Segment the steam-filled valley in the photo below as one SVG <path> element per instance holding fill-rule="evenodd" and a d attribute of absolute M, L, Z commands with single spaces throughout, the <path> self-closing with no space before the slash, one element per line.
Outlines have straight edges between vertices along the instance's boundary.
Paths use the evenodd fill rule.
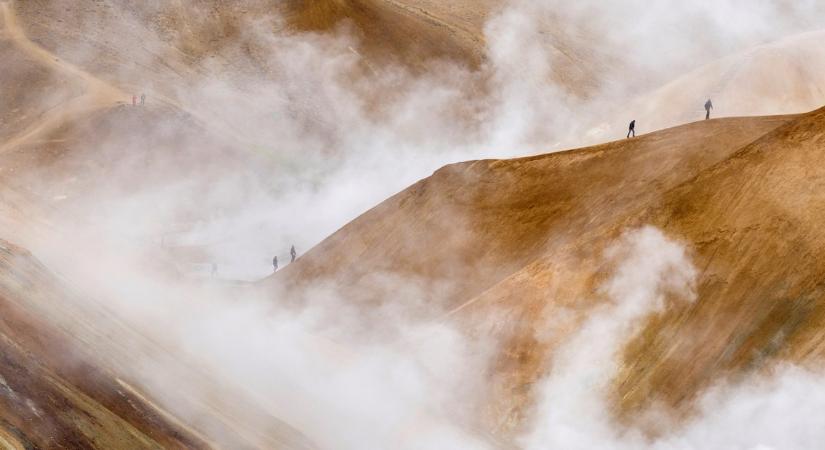
<path fill-rule="evenodd" d="M 596 449 L 817 449 L 823 440 L 825 288 L 825 34 L 825 3 L 817 1 L 565 2 L 554 0 L 244 0 L 240 1 L 0 0 L 0 448 Z"/>

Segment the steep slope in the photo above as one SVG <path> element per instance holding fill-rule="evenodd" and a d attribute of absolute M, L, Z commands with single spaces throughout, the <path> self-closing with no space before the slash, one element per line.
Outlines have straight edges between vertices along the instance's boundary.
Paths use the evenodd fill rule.
<path fill-rule="evenodd" d="M 748 119 L 727 119 L 669 129 L 631 140 L 614 142 L 586 149 L 507 161 L 481 161 L 451 165 L 378 206 L 332 236 L 303 258 L 301 269 L 284 273 L 290 282 L 301 283 L 301 279 L 334 276 L 356 286 L 365 275 L 378 269 L 422 277 L 422 283 L 432 285 L 441 280 L 455 280 L 455 286 L 442 296 L 444 308 L 456 307 L 538 257 L 546 254 L 591 230 L 596 233 L 675 186 L 725 158 L 742 146 L 789 121 L 790 116 Z M 444 239 L 440 246 L 431 243 Z"/>
<path fill-rule="evenodd" d="M 0 92 L 4 99 L 0 131 L 0 180 L 5 191 L 26 200 L 15 202 L 15 207 L 35 211 L 40 220 L 55 217 L 71 220 L 96 220 L 96 212 L 106 207 L 110 212 L 127 195 L 157 195 L 174 190 L 178 196 L 196 197 L 209 188 L 211 181 L 244 172 L 244 167 L 260 167 L 259 175 L 279 164 L 268 152 L 253 151 L 234 135 L 232 130 L 213 125 L 208 126 L 200 117 L 185 112 L 173 101 L 153 99 L 143 108 L 126 108 L 125 102 L 129 96 L 118 88 L 50 52 L 29 37 L 23 29 L 16 11 L 22 4 L 1 2 L 0 9 L 3 27 L 2 56 L 13 64 L 12 70 L 3 71 Z M 164 219 L 169 226 L 179 223 L 191 223 L 211 212 L 206 208 L 184 207 Z M 14 225 L 2 229 L 8 238 L 14 231 Z M 256 183 L 251 171 L 246 171 L 248 183 Z"/>
<path fill-rule="evenodd" d="M 491 2 L 467 2 L 452 5 L 460 14 L 453 13 L 443 6 L 415 1 L 386 1 L 358 0 L 338 1 L 332 0 L 316 1 L 294 0 L 287 3 L 286 18 L 297 30 L 328 31 L 346 21 L 353 25 L 364 41 L 367 54 L 380 59 L 395 58 L 418 65 L 434 58 L 446 58 L 478 66 L 483 58 L 484 40 L 481 27 L 484 19 L 478 20 L 489 10 Z M 462 20 L 461 11 L 477 17 Z"/>
<path fill-rule="evenodd" d="M 124 389 L 113 375 L 91 361 L 76 356 L 76 350 L 61 332 L 35 311 L 66 295 L 61 293 L 56 281 L 30 254 L 4 241 L 0 241 L 0 308 L 3 312 L 0 324 L 0 354 L 3 360 L 0 370 L 0 424 L 8 449 L 13 443 L 23 448 L 48 448 L 58 446 L 71 446 L 75 448 L 205 448 L 206 444 L 197 436 L 167 420 L 164 414 Z"/>
<path fill-rule="evenodd" d="M 692 307 L 676 308 L 653 320 L 639 337 L 627 347 L 625 358 L 628 363 L 618 382 L 618 390 L 623 406 L 633 408 L 657 401 L 677 404 L 690 397 L 714 374 L 756 369 L 775 359 L 803 362 L 820 362 L 825 344 L 821 330 L 825 322 L 825 232 L 821 226 L 825 205 L 825 110 L 821 109 L 782 127 L 742 149 L 728 159 L 668 193 L 662 198 L 661 203 L 639 219 L 660 226 L 670 234 L 690 243 L 695 251 L 695 264 L 702 270 L 698 285 L 699 301 Z M 672 333 L 681 339 L 666 341 L 655 337 Z M 680 355 L 692 355 L 687 367 Z"/>
<path fill-rule="evenodd" d="M 164 77 L 166 83 L 200 70 L 200 64 L 217 57 L 221 63 L 233 63 L 236 73 L 268 69 L 262 57 L 267 50 L 261 46 L 255 33 L 275 30 L 329 32 L 347 22 L 356 36 L 365 42 L 364 51 L 375 61 L 390 59 L 420 68 L 427 60 L 446 58 L 473 65 L 480 63 L 483 44 L 479 20 L 473 28 L 455 15 L 426 10 L 414 1 L 334 0 L 313 1 L 293 0 L 286 2 L 263 0 L 188 2 L 183 1 L 134 4 L 117 0 L 69 2 L 57 0 L 32 0 L 15 4 L 30 36 L 41 44 L 107 79 L 132 80 L 141 85 L 139 77 Z M 489 5 L 465 3 L 463 9 L 484 16 Z M 158 74 L 137 73 L 142 67 L 152 67 Z M 271 20 L 280 15 L 285 18 L 285 23 Z M 262 26 L 259 30 L 249 29 L 252 24 Z M 119 35 L 121 39 L 111 40 L 106 36 Z"/>
<path fill-rule="evenodd" d="M 125 99 L 126 94 L 69 62 L 62 60 L 30 40 L 23 31 L 13 8 L 8 2 L 0 2 L 0 13 L 3 25 L 3 56 L 21 64 L 9 71 L 2 90 L 4 97 L 9 97 L 10 105 L 3 109 L 5 119 L 0 124 L 0 131 L 6 138 L 0 147 L 0 155 L 18 145 L 39 138 L 42 133 L 55 129 L 74 118 Z M 23 91 L 24 95 L 10 93 Z"/>
<path fill-rule="evenodd" d="M 312 448 L 311 444 L 295 430 L 264 412 L 247 398 L 222 386 L 196 365 L 137 331 L 128 319 L 118 316 L 108 304 L 79 296 L 67 281 L 52 273 L 27 251 L 5 241 L 0 241 L 0 356 L 3 360 L 0 379 L 0 436 L 25 448 L 249 448 Z M 161 402 L 144 384 L 147 370 L 154 370 L 148 361 L 159 364 L 165 393 Z"/>
<path fill-rule="evenodd" d="M 4 35 L 0 35 L 0 53 L 5 61 L 4 69 L 0 74 L 0 83 L 3 87 L 0 91 L 0 104 L 4 105 L 0 111 L 0 139 L 5 139 L 23 130 L 30 129 L 46 111 L 50 110 L 67 101 L 77 94 L 78 88 L 72 84 L 69 80 L 63 79 L 47 69 L 42 67 L 28 55 L 19 49 Z M 56 94 L 45 97 L 41 94 L 48 89 Z"/>
<path fill-rule="evenodd" d="M 13 5 L 28 35 L 42 46 L 106 80 L 136 91 L 149 90 L 152 94 L 177 103 L 191 104 L 185 86 L 205 74 L 242 85 L 245 78 L 259 79 L 287 70 L 272 59 L 271 37 L 276 36 L 301 36 L 323 47 L 315 34 L 329 35 L 341 32 L 353 38 L 348 47 L 339 48 L 347 57 L 358 52 L 368 73 L 379 73 L 389 64 L 398 64 L 419 73 L 438 61 L 448 60 L 473 69 L 480 69 L 488 60 L 485 25 L 506 5 L 502 0 L 466 1 L 444 3 L 427 0 L 292 0 L 285 2 L 262 0 L 190 2 L 184 1 L 131 3 L 118 0 L 66 2 L 61 0 L 31 0 Z M 559 19 L 540 24 L 552 62 L 550 78 L 562 89 L 584 96 L 597 87 L 597 73 L 607 71 L 618 63 L 618 58 L 605 54 L 592 46 L 588 38 L 566 30 Z M 118 35 L 116 41 L 107 37 Z"/>
<path fill-rule="evenodd" d="M 592 295 L 601 275 L 597 256 L 622 229 L 651 222 L 698 249 L 697 265 L 703 267 L 698 308 L 675 310 L 655 319 L 626 349 L 626 366 L 616 379 L 616 404 L 625 411 L 638 411 L 654 400 L 687 410 L 690 398 L 719 376 L 761 366 L 774 355 L 803 361 L 820 354 L 822 238 L 817 230 L 820 188 L 809 184 L 821 166 L 822 114 L 805 116 L 715 120 L 576 151 L 510 161 L 479 161 L 447 167 L 347 226 L 271 283 L 298 291 L 330 278 L 343 284 L 343 293 L 365 307 L 364 315 L 382 313 L 368 307 L 394 296 L 394 285 L 380 282 L 381 273 L 408 279 L 427 301 L 414 312 L 423 317 L 458 320 L 472 333 L 492 333 L 506 342 L 491 380 L 490 420 L 497 431 L 515 429 L 533 397 L 532 384 L 545 372 L 556 344 L 542 334 L 543 320 L 559 306 L 578 309 L 583 317 L 599 299 Z M 26 0 L 3 4 L 0 55 L 13 69 L 0 71 L 0 176 L 3 198 L 2 230 L 21 228 L 19 204 L 45 218 L 88 205 L 89 193 L 109 192 L 86 212 L 93 218 L 128 190 L 148 189 L 180 179 L 216 180 L 254 165 L 262 172 L 278 163 L 250 152 L 238 130 L 208 120 L 217 117 L 186 96 L 189 83 L 211 70 L 238 83 L 278 71 L 267 64 L 266 51 L 244 28 L 250 18 L 284 6 L 289 31 L 328 31 L 347 26 L 362 40 L 367 61 L 399 62 L 418 70 L 433 59 L 454 59 L 475 68 L 484 63 L 482 23 L 498 2 L 350 1 L 147 2 Z M 68 367 L 59 355 L 93 347 L 94 329 L 78 335 L 48 329 L 88 324 L 87 312 L 65 307 L 65 288 L 20 249 L 3 254 L 1 353 L 4 358 L 0 442 L 49 447 L 61 442 L 100 447 L 194 447 L 210 445 L 309 446 L 294 430 L 250 406 L 251 422 L 231 396 L 209 405 L 194 405 L 208 417 L 195 432 L 118 376 L 128 364 L 90 359 L 83 367 Z M 645 129 L 690 120 L 710 93 L 720 114 L 799 110 L 821 102 L 821 59 L 821 34 L 811 34 L 714 64 L 670 85 L 631 109 Z M 567 45 L 564 36 L 554 36 L 560 52 L 572 62 L 555 73 L 573 93 L 595 86 L 584 68 L 600 67 L 597 52 Z M 766 68 L 780 64 L 795 68 L 782 84 L 770 82 Z M 142 110 L 120 105 L 149 87 L 151 106 Z M 181 379 L 197 379 L 208 390 L 216 383 L 181 366 Z M 675 353 L 700 355 L 688 371 Z M 194 207 L 173 220 L 194 221 L 202 211 Z M 665 332 L 682 337 L 665 343 L 658 337 Z M 191 183 L 189 195 L 209 185 Z M 767 179 L 776 189 L 753 184 Z M 26 200 L 7 204 L 7 195 Z"/>
<path fill-rule="evenodd" d="M 686 306 L 649 319 L 646 330 L 625 347 L 623 370 L 616 377 L 614 403 L 618 415 L 628 420 L 653 402 L 669 405 L 682 414 L 690 411 L 691 401 L 709 383 L 730 374 L 763 367 L 775 356 L 804 360 L 816 356 L 822 345 L 819 330 L 821 320 L 822 234 L 817 227 L 823 197 L 816 185 L 823 152 L 824 109 L 803 116 L 721 119 L 695 123 L 597 147 L 509 161 L 483 161 L 447 166 L 352 222 L 267 283 L 301 292 L 305 287 L 331 279 L 369 314 L 374 304 L 398 297 L 377 275 L 385 274 L 411 280 L 427 305 L 414 311 L 421 316 L 460 322 L 468 332 L 495 336 L 504 342 L 490 380 L 492 399 L 485 414 L 494 430 L 506 433 L 518 429 L 534 398 L 533 384 L 547 373 L 554 349 L 603 298 L 596 289 L 612 269 L 605 267 L 601 254 L 623 231 L 651 223 L 698 252 L 695 263 L 700 268 L 697 307 Z M 547 319 L 562 311 L 576 311 L 563 329 L 547 333 Z M 684 354 L 697 355 L 687 368 Z"/>

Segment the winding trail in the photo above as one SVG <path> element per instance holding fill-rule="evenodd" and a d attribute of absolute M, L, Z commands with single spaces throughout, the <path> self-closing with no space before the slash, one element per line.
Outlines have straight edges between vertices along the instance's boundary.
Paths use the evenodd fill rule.
<path fill-rule="evenodd" d="M 3 27 L 2 31 L 6 38 L 41 64 L 69 77 L 75 79 L 84 86 L 83 94 L 67 102 L 44 113 L 39 121 L 0 145 L 0 155 L 28 141 L 32 138 L 38 136 L 62 126 L 69 119 L 78 114 L 92 111 L 108 107 L 128 99 L 129 94 L 62 59 L 30 40 L 18 23 L 16 15 L 9 1 L 1 1 L 0 8 L 3 19 Z"/>

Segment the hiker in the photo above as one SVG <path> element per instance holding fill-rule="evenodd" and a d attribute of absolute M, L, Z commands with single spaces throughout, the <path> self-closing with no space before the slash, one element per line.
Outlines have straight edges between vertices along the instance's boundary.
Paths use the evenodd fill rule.
<path fill-rule="evenodd" d="M 145 101 L 146 97 L 145 93 L 142 93 L 140 97 L 140 105 L 143 106 L 145 105 Z"/>
<path fill-rule="evenodd" d="M 291 262 L 293 262 L 296 260 L 297 254 L 294 244 L 293 246 L 292 244 L 290 252 L 291 258 Z"/>
<path fill-rule="evenodd" d="M 631 134 L 635 137 L 635 123 L 636 123 L 635 119 L 630 122 L 628 131 L 627 138 L 630 138 Z"/>
<path fill-rule="evenodd" d="M 272 261 L 274 269 L 274 272 L 277 272 L 278 270 L 278 260 L 277 256 L 274 256 Z"/>
<path fill-rule="evenodd" d="M 704 120 L 708 120 L 710 117 L 710 112 L 712 108 L 713 110 L 713 105 L 711 99 L 708 99 L 704 106 L 704 107 L 706 111 L 706 119 Z"/>
<path fill-rule="evenodd" d="M 216 277 L 218 273 L 218 269 L 217 264 L 213 262 L 212 264 L 211 262 L 211 275 L 212 277 Z"/>
<path fill-rule="evenodd" d="M 137 105 L 137 97 L 138 96 L 134 95 L 132 97 L 132 105 L 135 106 Z"/>

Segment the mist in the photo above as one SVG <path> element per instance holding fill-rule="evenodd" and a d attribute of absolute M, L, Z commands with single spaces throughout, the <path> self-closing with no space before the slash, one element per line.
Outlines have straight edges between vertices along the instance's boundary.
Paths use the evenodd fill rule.
<path fill-rule="evenodd" d="M 411 280 L 394 273 L 374 273 L 375 283 L 391 294 L 369 314 L 360 309 L 359 299 L 347 298 L 335 280 L 321 280 L 303 292 L 262 292 L 237 287 L 272 275 L 272 256 L 287 264 L 291 244 L 302 254 L 360 215 L 444 165 L 460 161 L 532 155 L 623 138 L 627 123 L 649 104 L 668 103 L 657 93 L 671 80 L 727 57 L 825 24 L 825 6 L 816 1 L 715 1 L 650 3 L 630 0 L 621 2 L 512 1 L 491 14 L 484 28 L 485 62 L 476 69 L 448 60 L 431 61 L 423 73 L 394 62 L 371 61 L 353 25 L 344 23 L 331 33 L 291 32 L 277 14 L 248 18 L 240 34 L 177 79 L 170 71 L 135 82 L 137 67 L 169 52 L 167 38 L 153 33 L 126 9 L 128 48 L 143 47 L 132 65 L 118 69 L 111 84 L 147 94 L 147 111 L 119 105 L 121 117 L 102 132 L 93 124 L 78 127 L 78 136 L 93 136 L 95 145 L 77 150 L 57 164 L 9 178 L 11 184 L 44 201 L 46 228 L 17 233 L 24 244 L 92 306 L 107 310 L 118 322 L 97 324 L 95 334 L 67 322 L 98 355 L 164 407 L 213 436 L 220 434 L 207 417 L 224 407 L 252 445 L 268 446 L 263 430 L 277 422 L 296 430 L 319 448 L 361 449 L 368 448 L 499 448 L 510 437 L 490 435 L 479 417 L 500 342 L 469 334 Z M 787 366 L 714 385 L 696 400 L 697 410 L 684 424 L 658 410 L 651 413 L 664 433 L 658 437 L 615 423 L 608 389 L 621 364 L 617 356 L 647 318 L 678 302 L 696 302 L 695 270 L 687 247 L 653 227 L 627 231 L 602 257 L 613 270 L 596 295 L 606 298 L 558 349 L 538 390 L 531 416 L 515 440 L 524 449 L 567 448 L 740 449 L 813 448 L 825 438 L 816 423 L 816 411 L 825 406 L 821 374 L 812 369 Z M 674 125 L 713 94 L 703 86 L 695 91 L 695 106 L 678 105 L 652 113 L 663 116 L 655 127 Z M 58 52 L 88 61 L 98 58 L 95 49 L 67 45 Z M 642 131 L 653 131 L 652 119 L 639 121 Z M 242 51 L 253 42 L 255 60 Z M 51 105 L 55 98 L 44 95 L 41 105 Z M 176 106 L 187 114 L 166 114 Z M 192 381 L 192 370 L 205 376 Z"/>
<path fill-rule="evenodd" d="M 519 441 L 521 448 L 538 450 L 559 448 L 574 449 L 739 449 L 748 450 L 817 448 L 825 435 L 815 423 L 823 403 L 823 375 L 819 367 L 804 368 L 786 364 L 728 380 L 720 380 L 699 396 L 696 409 L 685 423 L 666 408 L 653 408 L 644 414 L 648 430 L 627 428 L 618 424 L 610 402 L 611 384 L 621 365 L 622 346 L 639 332 L 646 316 L 662 312 L 670 302 L 697 302 L 694 285 L 697 272 L 685 247 L 663 235 L 660 230 L 650 226 L 627 232 L 605 252 L 604 258 L 615 267 L 612 276 L 599 289 L 610 300 L 600 305 L 561 347 L 554 358 L 552 372 L 541 382 L 539 398 L 531 423 Z"/>
<path fill-rule="evenodd" d="M 737 1 L 647 4 L 632 1 L 602 5 L 548 1 L 507 3 L 485 25 L 487 62 L 477 71 L 448 61 L 434 61 L 425 73 L 414 72 L 401 65 L 372 62 L 362 55 L 358 35 L 344 23 L 332 34 L 286 32 L 280 17 L 252 17 L 236 40 L 223 41 L 215 56 L 200 63 L 186 78 L 170 83 L 165 75 L 145 80 L 150 102 L 182 104 L 213 142 L 176 142 L 177 154 L 189 154 L 193 159 L 225 161 L 227 157 L 216 145 L 222 143 L 235 148 L 227 173 L 187 173 L 185 178 L 142 184 L 133 201 L 118 194 L 108 206 L 108 217 L 123 217 L 112 226 L 120 233 L 154 239 L 161 233 L 181 245 L 202 247 L 226 278 L 257 279 L 270 272 L 272 255 L 285 262 L 291 244 L 304 252 L 366 210 L 446 164 L 466 160 L 530 155 L 622 138 L 628 121 L 637 117 L 641 132 L 681 123 L 684 105 L 662 105 L 655 91 L 668 80 L 738 51 L 818 27 L 825 12 L 818 2 L 763 2 L 745 7 Z M 145 154 L 144 142 L 168 134 L 168 124 L 148 122 L 125 147 L 121 139 L 103 139 L 97 147 L 117 147 L 122 154 Z M 179 156 L 159 155 L 159 170 L 175 178 Z M 167 44 L 161 37 L 142 34 L 140 44 L 158 55 Z M 134 174 L 146 169 L 121 161 L 110 171 Z M 269 68 L 266 74 L 226 71 L 227 60 L 239 68 Z M 80 200 L 76 216 L 87 217 L 96 206 Z M 700 110 L 708 93 L 699 88 L 692 110 Z M 138 74 L 120 68 L 115 75 L 133 82 Z M 182 224 L 178 212 L 183 209 L 199 219 Z M 140 213 L 146 203 L 162 209 L 148 217 Z M 802 112 L 817 105 L 802 105 L 772 113 Z M 253 45 L 257 50 L 254 62 L 240 47 Z M 64 52 L 94 59 L 74 46 Z M 127 191 L 135 188 L 116 183 L 109 191 Z M 740 113 L 732 105 L 721 104 L 719 110 Z M 93 189 L 87 197 L 101 198 L 102 189 Z M 572 30 L 569 37 L 558 29 L 562 24 Z M 85 152 L 72 157 L 89 159 Z"/>

